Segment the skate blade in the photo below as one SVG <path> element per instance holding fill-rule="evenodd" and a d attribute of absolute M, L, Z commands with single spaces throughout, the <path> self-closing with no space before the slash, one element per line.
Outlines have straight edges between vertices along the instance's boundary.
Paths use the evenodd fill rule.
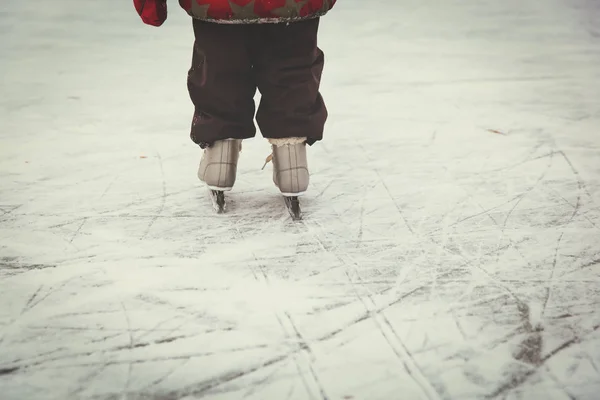
<path fill-rule="evenodd" d="M 285 196 L 284 198 L 287 209 L 293 221 L 298 221 L 302 220 L 302 216 L 298 197 L 296 196 Z"/>
<path fill-rule="evenodd" d="M 211 199 L 213 207 L 216 213 L 221 214 L 225 213 L 226 209 L 226 205 L 224 192 L 219 190 L 212 190 L 211 188 L 210 193 Z"/>

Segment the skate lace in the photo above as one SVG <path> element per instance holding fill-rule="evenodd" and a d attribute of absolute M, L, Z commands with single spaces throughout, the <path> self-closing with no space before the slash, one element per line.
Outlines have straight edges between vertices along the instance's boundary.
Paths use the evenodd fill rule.
<path fill-rule="evenodd" d="M 261 169 L 262 171 L 266 167 L 268 163 L 272 161 L 273 157 L 273 153 L 270 154 L 266 157 L 265 162 L 262 168 Z"/>

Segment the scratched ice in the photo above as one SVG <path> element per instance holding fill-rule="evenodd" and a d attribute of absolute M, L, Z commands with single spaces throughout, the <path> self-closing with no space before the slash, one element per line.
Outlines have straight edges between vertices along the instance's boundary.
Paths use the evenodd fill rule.
<path fill-rule="evenodd" d="M 600 4 L 595 0 L 496 1 L 342 0 L 322 22 L 320 44 L 327 56 L 322 90 L 331 111 L 325 141 L 310 148 L 311 190 L 303 200 L 304 222 L 291 222 L 267 170 L 259 170 L 270 148 L 260 136 L 244 143 L 238 183 L 230 196 L 231 210 L 227 216 L 213 215 L 208 196 L 195 177 L 200 150 L 187 139 L 192 108 L 184 85 L 192 47 L 191 23 L 173 0 L 168 23 L 160 29 L 143 26 L 130 2 L 54 0 L 43 5 L 30 1 L 0 1 L 0 396 L 1 400 L 76 399 L 220 399 L 340 399 L 388 400 L 437 399 L 598 399 L 600 378 Z"/>

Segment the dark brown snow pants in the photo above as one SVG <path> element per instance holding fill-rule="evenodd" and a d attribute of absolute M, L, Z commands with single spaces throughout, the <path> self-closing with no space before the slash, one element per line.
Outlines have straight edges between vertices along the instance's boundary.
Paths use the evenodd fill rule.
<path fill-rule="evenodd" d="M 307 137 L 308 145 L 322 139 L 327 113 L 319 88 L 324 62 L 323 52 L 317 47 L 318 18 L 294 23 L 238 25 L 210 23 L 194 20 L 193 25 L 195 37 L 192 65 L 188 75 L 188 90 L 195 109 L 191 132 L 191 139 L 203 148 L 218 140 L 230 138 L 242 139 L 254 137 L 256 133 L 254 122 L 255 107 L 254 98 L 257 87 L 261 94 L 261 99 L 256 117 L 261 133 L 265 138 Z"/>

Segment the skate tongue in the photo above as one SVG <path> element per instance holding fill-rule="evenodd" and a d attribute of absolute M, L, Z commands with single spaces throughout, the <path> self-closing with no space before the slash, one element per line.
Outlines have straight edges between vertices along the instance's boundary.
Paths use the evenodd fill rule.
<path fill-rule="evenodd" d="M 262 168 L 261 169 L 261 170 L 265 170 L 264 169 L 268 163 L 272 161 L 273 157 L 273 153 L 270 154 L 270 155 L 266 157 L 265 162 Z"/>

